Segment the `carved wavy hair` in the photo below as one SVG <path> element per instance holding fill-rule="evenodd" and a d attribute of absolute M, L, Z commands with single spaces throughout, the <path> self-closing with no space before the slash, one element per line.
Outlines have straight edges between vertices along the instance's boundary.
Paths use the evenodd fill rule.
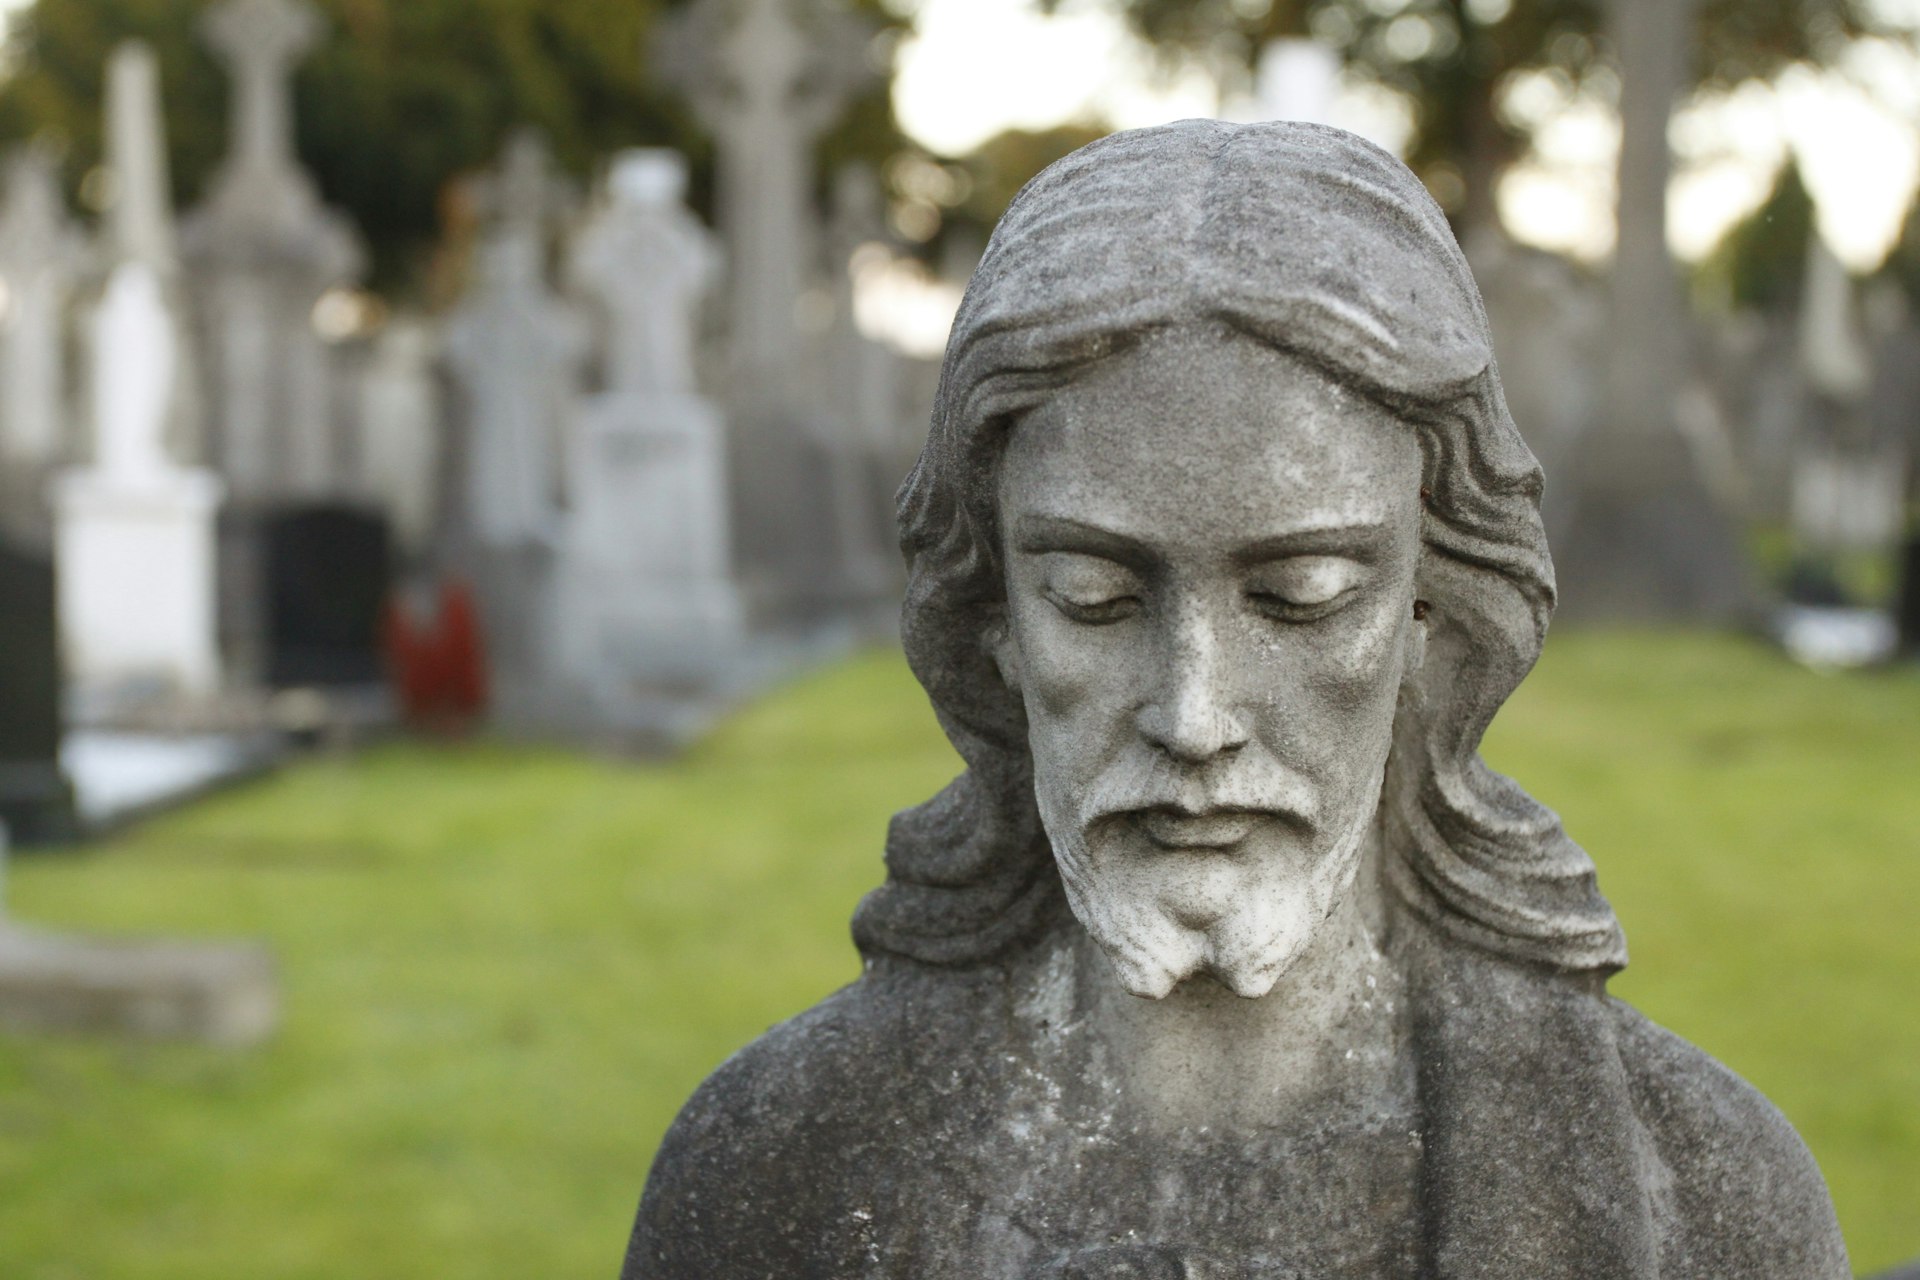
<path fill-rule="evenodd" d="M 1506 409 L 1481 297 L 1441 210 L 1402 163 L 1358 137 L 1320 125 L 1189 122 L 1115 135 L 1073 153 L 1027 185 L 997 228 L 954 322 L 926 447 L 899 495 L 898 518 L 909 575 L 902 620 L 905 651 L 967 771 L 934 799 L 895 818 L 888 833 L 888 881 L 862 903 L 853 927 L 863 953 L 949 967 L 992 963 L 1038 938 L 1061 909 L 1063 892 L 1037 811 L 1023 705 L 991 661 L 988 638 L 1005 626 L 1006 597 L 996 507 L 998 468 L 1017 422 L 1090 365 L 1174 326 L 1220 326 L 1311 363 L 1375 399 L 1419 435 L 1427 498 L 1418 591 L 1429 606 L 1427 660 L 1401 690 L 1382 804 L 1385 880 L 1402 902 L 1440 930 L 1499 955 L 1570 971 L 1609 973 L 1625 965 L 1625 941 L 1586 856 L 1549 811 L 1478 758 L 1483 731 L 1538 658 L 1556 594 L 1539 506 L 1542 475 Z"/>

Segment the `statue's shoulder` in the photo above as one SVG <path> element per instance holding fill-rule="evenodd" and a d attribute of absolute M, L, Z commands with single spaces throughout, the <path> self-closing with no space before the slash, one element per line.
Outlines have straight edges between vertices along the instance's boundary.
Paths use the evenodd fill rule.
<path fill-rule="evenodd" d="M 1678 1228 L 1676 1253 L 1662 1274 L 1794 1278 L 1851 1276 L 1829 1192 L 1813 1156 L 1785 1116 L 1756 1089 L 1713 1058 L 1621 1002 L 1609 1000 L 1618 1044 L 1638 1115 L 1672 1179 L 1654 1190 L 1659 1212 Z"/>
<path fill-rule="evenodd" d="M 927 1086 L 927 1062 L 942 1056 L 942 1029 L 966 1024 L 977 986 L 959 978 L 909 970 L 872 972 L 813 1008 L 774 1028 L 729 1059 L 695 1092 L 665 1136 L 647 1180 L 623 1274 L 624 1280 L 724 1280 L 728 1277 L 825 1275 L 866 1251 L 862 1239 L 874 1217 L 874 1201 L 935 1118 L 925 1114 L 939 1094 Z"/>

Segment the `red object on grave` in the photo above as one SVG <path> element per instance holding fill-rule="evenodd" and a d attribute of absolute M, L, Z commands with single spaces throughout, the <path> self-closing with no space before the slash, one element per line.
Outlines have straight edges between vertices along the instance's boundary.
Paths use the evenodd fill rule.
<path fill-rule="evenodd" d="M 464 582 L 452 581 L 441 585 L 434 616 L 422 623 L 398 595 L 387 606 L 383 635 L 396 700 L 407 724 L 430 732 L 467 732 L 484 713 L 488 698 L 488 683 L 479 617 L 471 589 Z"/>

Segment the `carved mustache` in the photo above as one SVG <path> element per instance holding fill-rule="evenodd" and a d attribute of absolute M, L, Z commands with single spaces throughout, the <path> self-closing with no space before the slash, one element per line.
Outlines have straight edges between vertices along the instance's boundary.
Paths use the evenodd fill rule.
<path fill-rule="evenodd" d="M 1163 817 L 1179 821 L 1245 816 L 1276 819 L 1304 830 L 1315 828 L 1318 809 L 1315 788 L 1304 778 L 1269 757 L 1240 759 L 1197 770 L 1172 763 L 1156 753 L 1152 757 L 1132 753 L 1098 775 L 1078 806 L 1082 831 L 1115 819 Z"/>

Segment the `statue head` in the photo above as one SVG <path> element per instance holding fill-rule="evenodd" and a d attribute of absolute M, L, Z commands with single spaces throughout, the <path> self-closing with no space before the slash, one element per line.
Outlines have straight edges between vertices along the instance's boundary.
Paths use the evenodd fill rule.
<path fill-rule="evenodd" d="M 991 962 L 1041 935 L 1064 900 L 1136 994 L 1157 995 L 1204 971 L 1248 997 L 1265 994 L 1349 893 L 1371 847 L 1389 893 L 1458 941 L 1533 963 L 1606 973 L 1624 964 L 1624 942 L 1585 857 L 1546 810 L 1477 757 L 1485 727 L 1537 658 L 1555 598 L 1539 505 L 1541 477 L 1504 404 L 1481 299 L 1442 213 L 1404 165 L 1362 140 L 1325 126 L 1189 122 L 1109 137 L 1059 162 L 1022 191 L 996 232 L 954 323 L 928 443 L 899 500 L 909 580 L 902 627 L 907 654 L 968 771 L 937 798 L 896 818 L 888 840 L 889 883 L 863 903 L 855 934 L 868 954 L 950 965 Z"/>

